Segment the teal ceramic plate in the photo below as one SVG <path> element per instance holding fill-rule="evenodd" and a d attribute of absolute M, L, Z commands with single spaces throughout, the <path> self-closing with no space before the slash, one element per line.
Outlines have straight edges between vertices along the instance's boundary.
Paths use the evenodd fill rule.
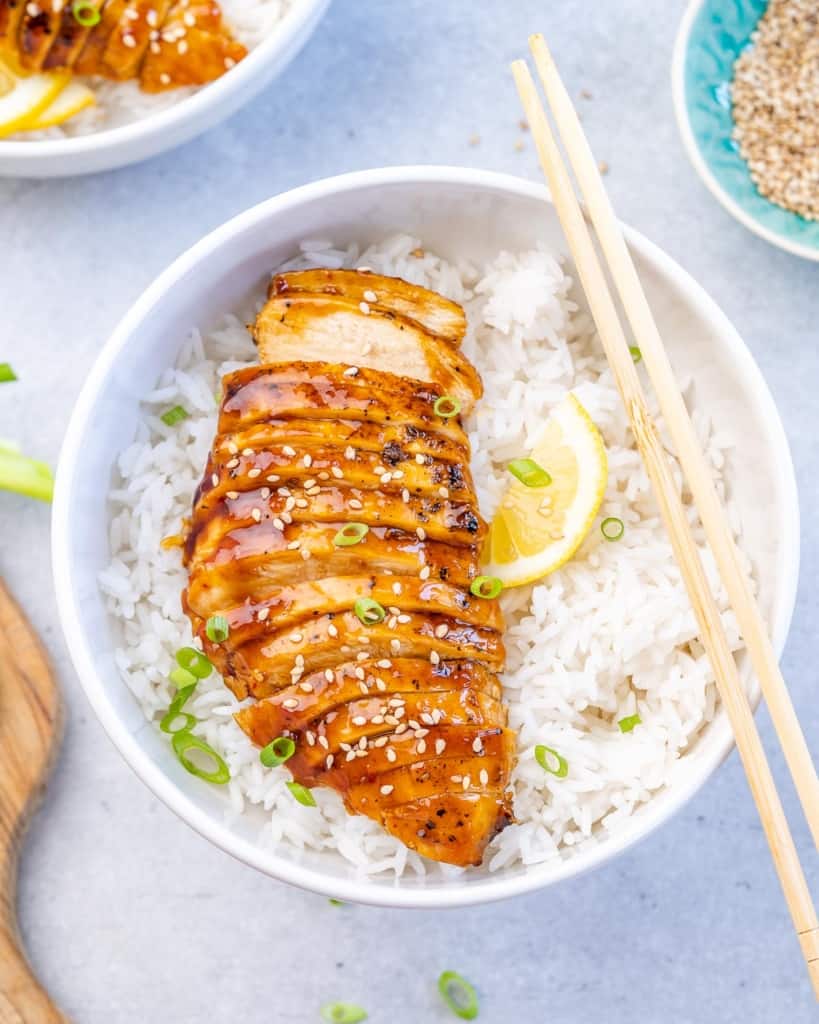
<path fill-rule="evenodd" d="M 711 192 L 744 225 L 773 244 L 808 259 L 819 260 L 819 222 L 811 222 L 770 202 L 759 194 L 731 137 L 733 125 L 731 115 L 729 85 L 735 60 L 750 41 L 751 33 L 766 7 L 766 0 L 693 0 L 686 12 L 675 45 L 672 76 L 675 110 L 685 146 L 696 169 Z"/>

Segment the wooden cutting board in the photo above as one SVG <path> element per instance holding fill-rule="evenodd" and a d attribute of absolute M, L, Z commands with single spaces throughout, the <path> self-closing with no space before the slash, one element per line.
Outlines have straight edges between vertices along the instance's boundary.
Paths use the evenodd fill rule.
<path fill-rule="evenodd" d="M 16 890 L 18 857 L 25 829 L 44 791 L 49 771 L 59 747 L 62 713 L 58 687 L 46 654 L 36 635 L 20 609 L 0 579 L 0 1024 L 67 1024 L 67 1019 L 52 1002 L 36 978 L 22 948 L 16 915 Z"/>

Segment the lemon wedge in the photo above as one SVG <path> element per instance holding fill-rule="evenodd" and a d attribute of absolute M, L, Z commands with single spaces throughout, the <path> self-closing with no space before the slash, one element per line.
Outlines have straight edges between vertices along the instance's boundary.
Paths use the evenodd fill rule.
<path fill-rule="evenodd" d="M 519 586 L 539 579 L 558 568 L 572 557 L 590 530 L 604 496 L 608 470 L 606 451 L 601 435 L 588 413 L 574 395 L 570 394 L 552 412 L 530 455 L 531 460 L 547 471 L 551 481 L 542 486 L 527 486 L 517 478 L 511 483 L 490 526 L 484 550 L 485 572 L 500 579 L 506 587 Z"/>
<path fill-rule="evenodd" d="M 82 110 L 95 104 L 96 100 L 93 91 L 80 83 L 70 82 L 56 97 L 49 105 L 36 114 L 26 120 L 19 130 L 40 130 L 62 124 Z"/>
<path fill-rule="evenodd" d="M 15 79 L 12 88 L 0 97 L 0 138 L 28 128 L 28 123 L 52 103 L 67 85 L 71 73 L 54 72 L 46 74 L 36 74 L 29 77 Z M 4 76 L 12 73 L 4 68 Z"/>

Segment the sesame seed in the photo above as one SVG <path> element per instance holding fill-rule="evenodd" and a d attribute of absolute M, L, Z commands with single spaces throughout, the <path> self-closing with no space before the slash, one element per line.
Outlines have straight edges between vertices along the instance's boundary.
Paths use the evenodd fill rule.
<path fill-rule="evenodd" d="M 332 768 L 334 761 L 334 757 L 332 754 L 328 754 L 325 760 L 325 765 L 327 770 L 330 770 Z"/>
<path fill-rule="evenodd" d="M 280 531 L 284 531 L 284 522 L 278 517 L 274 517 L 272 521 L 274 526 Z"/>
<path fill-rule="evenodd" d="M 40 12 L 40 8 L 38 4 L 32 2 L 26 5 L 26 13 L 31 17 L 37 17 Z"/>
<path fill-rule="evenodd" d="M 353 725 L 358 726 L 362 726 L 366 724 L 367 720 L 365 716 L 359 715 L 355 715 L 351 720 Z"/>
<path fill-rule="evenodd" d="M 311 551 L 303 547 L 300 551 L 301 558 L 305 561 L 309 560 L 311 557 Z"/>
<path fill-rule="evenodd" d="M 303 634 L 299 632 L 295 632 L 289 636 L 290 642 L 297 643 L 302 642 L 303 638 Z"/>
<path fill-rule="evenodd" d="M 218 485 L 219 481 L 219 477 L 218 474 L 214 473 L 211 478 L 211 482 L 213 487 L 219 486 Z"/>
<path fill-rule="evenodd" d="M 463 790 L 467 790 L 471 783 L 471 777 L 467 774 L 463 779 L 462 784 Z"/>
<path fill-rule="evenodd" d="M 283 701 L 283 706 L 287 709 L 295 709 L 299 707 L 299 701 L 294 698 L 289 698 Z"/>
<path fill-rule="evenodd" d="M 284 445 L 282 449 L 283 454 L 289 457 L 295 457 L 296 453 L 295 449 L 288 445 Z"/>
<path fill-rule="evenodd" d="M 267 607 L 263 607 L 265 608 L 260 609 L 257 616 L 258 621 L 264 621 L 268 618 L 270 609 Z"/>
<path fill-rule="evenodd" d="M 449 491 L 447 487 L 443 486 L 438 489 L 438 495 L 446 500 L 449 496 Z"/>
<path fill-rule="evenodd" d="M 300 668 L 304 666 L 304 657 L 302 654 L 298 654 L 295 659 L 295 663 Z"/>
<path fill-rule="evenodd" d="M 420 465 L 424 465 L 426 461 L 426 457 L 420 453 L 415 454 L 415 462 Z"/>
<path fill-rule="evenodd" d="M 447 635 L 449 631 L 449 627 L 446 623 L 442 623 L 436 627 L 434 633 L 437 638 L 443 638 Z"/>
<path fill-rule="evenodd" d="M 224 67 L 228 70 L 232 69 L 236 64 L 236 60 L 228 56 L 224 58 Z"/>
<path fill-rule="evenodd" d="M 260 522 L 262 517 L 262 511 L 258 508 L 253 508 L 251 511 L 251 516 L 256 522 Z"/>
<path fill-rule="evenodd" d="M 266 487 L 263 487 L 260 492 L 260 496 L 265 500 L 269 498 L 271 493 L 270 489 Z"/>
<path fill-rule="evenodd" d="M 365 652 L 359 652 L 356 656 L 357 660 L 362 661 L 367 659 L 369 655 Z"/>
<path fill-rule="evenodd" d="M 436 755 L 441 755 L 446 748 L 446 741 L 440 738 L 435 740 L 435 751 Z"/>
<path fill-rule="evenodd" d="M 400 735 L 406 731 L 408 727 L 405 723 L 399 723 L 395 728 L 396 735 Z"/>
<path fill-rule="evenodd" d="M 329 668 L 326 668 L 324 674 L 327 681 L 332 683 L 335 678 L 333 670 Z"/>
<path fill-rule="evenodd" d="M 389 472 L 384 472 L 380 477 L 380 482 L 385 484 L 390 482 L 392 478 L 392 474 Z"/>
<path fill-rule="evenodd" d="M 309 507 L 309 502 L 304 498 L 300 498 L 295 500 L 295 506 L 299 508 L 304 509 Z"/>
<path fill-rule="evenodd" d="M 285 511 L 290 512 L 294 508 L 295 508 L 297 503 L 295 497 L 291 496 L 286 499 L 285 504 Z"/>
<path fill-rule="evenodd" d="M 438 665 L 440 662 L 440 656 L 437 651 L 433 650 L 430 653 L 429 658 L 430 662 L 434 665 Z"/>
<path fill-rule="evenodd" d="M 408 489 L 404 488 L 402 491 L 402 499 L 404 503 L 408 503 L 410 500 L 410 493 Z"/>
<path fill-rule="evenodd" d="M 358 741 L 358 745 L 359 749 L 364 750 L 366 749 L 368 744 L 368 740 L 366 736 L 362 736 Z"/>
<path fill-rule="evenodd" d="M 486 769 L 481 769 L 479 777 L 481 784 L 484 786 L 488 785 L 489 777 L 488 773 Z"/>
<path fill-rule="evenodd" d="M 479 754 L 483 754 L 483 746 L 481 737 L 476 737 L 472 744 L 472 748 L 475 753 Z"/>
<path fill-rule="evenodd" d="M 370 311 L 370 305 L 365 301 L 361 301 L 359 304 L 359 308 L 361 312 L 365 315 L 369 315 Z"/>
<path fill-rule="evenodd" d="M 316 741 L 315 734 L 311 731 L 307 731 L 305 734 L 306 739 L 309 746 L 314 746 Z"/>
<path fill-rule="evenodd" d="M 349 507 L 355 510 L 362 510 L 363 506 L 362 502 L 357 499 L 353 498 L 348 501 Z"/>
<path fill-rule="evenodd" d="M 239 464 L 239 458 L 233 458 L 226 463 L 226 469 L 231 469 L 237 467 Z"/>
<path fill-rule="evenodd" d="M 392 793 L 394 789 L 394 785 L 386 784 L 380 787 L 380 793 L 386 796 Z"/>
<path fill-rule="evenodd" d="M 412 620 L 411 615 L 403 613 L 397 617 L 398 623 L 403 624 L 409 624 Z"/>
<path fill-rule="evenodd" d="M 329 743 L 325 735 L 318 735 L 318 743 L 325 749 L 329 749 Z"/>
<path fill-rule="evenodd" d="M 425 712 L 420 715 L 421 721 L 428 725 L 433 725 L 434 723 L 432 717 L 429 713 Z"/>
<path fill-rule="evenodd" d="M 393 592 L 396 596 L 400 595 L 402 592 L 402 587 L 401 583 L 396 581 L 392 584 L 392 588 Z"/>
<path fill-rule="evenodd" d="M 345 450 L 345 457 L 349 460 L 356 460 L 356 451 L 352 446 L 348 446 Z"/>
<path fill-rule="evenodd" d="M 390 642 L 390 647 L 391 653 L 395 654 L 399 654 L 401 649 L 401 643 L 397 638 L 393 638 Z"/>
<path fill-rule="evenodd" d="M 309 682 L 304 682 L 300 684 L 301 690 L 307 693 L 313 693 L 313 685 Z"/>
<path fill-rule="evenodd" d="M 385 752 L 386 759 L 391 762 L 395 762 L 397 760 L 397 756 L 395 751 L 392 747 L 388 747 Z"/>
<path fill-rule="evenodd" d="M 312 457 L 309 453 L 305 454 L 302 461 L 305 468 L 309 468 L 312 464 Z"/>
<path fill-rule="evenodd" d="M 403 470 L 393 470 L 392 473 L 393 478 L 397 480 L 403 478 L 405 474 Z"/>
<path fill-rule="evenodd" d="M 338 630 L 336 626 L 332 623 L 330 623 L 327 628 L 328 634 L 332 637 L 338 637 Z"/>
<path fill-rule="evenodd" d="M 305 489 L 305 493 L 312 498 L 321 493 L 321 487 L 316 485 Z"/>
<path fill-rule="evenodd" d="M 345 761 L 349 762 L 356 759 L 356 751 L 351 750 L 346 754 Z"/>
<path fill-rule="evenodd" d="M 298 550 L 302 543 L 298 540 L 295 540 L 288 542 L 287 547 L 288 550 Z"/>
<path fill-rule="evenodd" d="M 177 50 L 180 55 L 184 55 L 188 49 L 188 43 L 184 39 L 179 42 L 177 46 Z M 135 46 L 135 40 L 134 43 Z"/>
<path fill-rule="evenodd" d="M 234 490 L 232 490 L 225 493 L 229 500 L 236 500 L 240 493 Z"/>
<path fill-rule="evenodd" d="M 315 486 L 317 481 L 311 477 L 304 481 L 304 485 L 303 485 L 306 490 Z"/>
<path fill-rule="evenodd" d="M 372 746 L 379 748 L 384 747 L 389 741 L 389 736 L 381 736 L 372 741 Z"/>
<path fill-rule="evenodd" d="M 379 691 L 383 692 L 387 690 L 387 685 L 385 681 L 379 678 L 376 678 L 376 686 Z"/>
<path fill-rule="evenodd" d="M 196 23 L 196 19 L 192 12 L 188 11 L 183 15 L 183 21 L 186 26 L 190 27 L 194 27 Z"/>
<path fill-rule="evenodd" d="M 430 566 L 424 566 L 421 570 L 419 574 L 420 579 L 424 580 L 428 579 L 431 573 L 431 569 Z"/>
<path fill-rule="evenodd" d="M 238 453 L 239 449 L 238 450 L 238 446 L 235 442 L 231 441 L 226 444 L 227 449 L 230 453 L 234 455 Z"/>
<path fill-rule="evenodd" d="M 426 537 L 426 532 L 424 528 L 419 525 L 416 529 L 416 534 L 419 540 L 423 541 Z"/>
<path fill-rule="evenodd" d="M 458 784 L 462 782 L 462 776 L 460 775 L 454 775 L 450 776 L 450 780 L 454 783 Z"/>
<path fill-rule="evenodd" d="M 384 716 L 379 714 L 372 717 L 371 722 L 374 724 L 379 725 L 384 723 Z"/>
<path fill-rule="evenodd" d="M 150 9 L 146 15 L 146 21 L 149 26 L 153 27 L 157 26 L 158 22 L 158 13 L 156 9 Z"/>
<path fill-rule="evenodd" d="M 420 739 L 416 746 L 416 753 L 422 754 L 426 752 L 426 742 L 424 739 Z"/>
<path fill-rule="evenodd" d="M 359 372 L 359 368 L 355 366 L 351 366 L 342 372 L 344 376 L 352 377 L 357 376 Z"/>
<path fill-rule="evenodd" d="M 274 474 L 266 476 L 266 480 L 271 483 L 275 483 L 280 480 L 280 476 Z"/>
<path fill-rule="evenodd" d="M 248 471 L 248 477 L 254 479 L 262 474 L 261 468 L 256 467 Z"/>
<path fill-rule="evenodd" d="M 377 297 L 376 293 L 371 290 L 365 290 L 363 294 L 364 299 L 368 302 L 373 303 L 377 301 Z"/>
<path fill-rule="evenodd" d="M 366 675 L 364 669 L 360 667 L 356 667 L 354 673 L 356 677 L 361 680 L 364 680 Z"/>
<path fill-rule="evenodd" d="M 340 468 L 336 466 L 332 466 L 331 471 L 332 475 L 337 479 L 342 479 L 344 474 Z"/>

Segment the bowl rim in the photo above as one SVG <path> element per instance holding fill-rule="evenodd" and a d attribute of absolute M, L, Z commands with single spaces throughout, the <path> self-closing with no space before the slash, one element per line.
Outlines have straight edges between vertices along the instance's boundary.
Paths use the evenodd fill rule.
<path fill-rule="evenodd" d="M 404 908 L 456 907 L 486 903 L 534 891 L 597 866 L 626 849 L 668 819 L 696 793 L 734 747 L 725 716 L 712 724 L 722 739 L 707 759 L 702 759 L 683 781 L 676 783 L 664 805 L 632 831 L 583 850 L 557 864 L 553 862 L 507 877 L 502 871 L 477 883 L 458 883 L 426 889 L 373 884 L 366 878 L 338 878 L 264 849 L 213 818 L 175 785 L 140 746 L 118 715 L 95 668 L 91 646 L 84 632 L 78 598 L 70 579 L 73 478 L 82 452 L 82 440 L 92 421 L 95 406 L 110 373 L 134 331 L 166 293 L 179 285 L 205 258 L 273 212 L 279 213 L 331 196 L 336 199 L 351 192 L 395 185 L 458 186 L 552 203 L 546 187 L 508 174 L 449 166 L 406 166 L 360 171 L 327 178 L 285 192 L 248 209 L 206 235 L 160 273 L 126 313 L 100 351 L 77 400 L 62 446 L 56 478 L 52 518 L 52 558 L 56 600 L 64 637 L 78 678 L 103 728 L 131 768 L 164 803 L 197 832 L 234 857 L 272 877 L 314 892 L 350 902 Z M 743 384 L 768 422 L 775 448 L 785 542 L 780 555 L 781 593 L 774 611 L 774 647 L 781 653 L 793 613 L 799 566 L 799 515 L 794 467 L 784 429 L 769 389 L 751 353 L 727 317 L 694 279 L 664 252 L 633 229 L 622 226 L 629 247 L 646 259 L 715 325 L 733 357 Z"/>
<path fill-rule="evenodd" d="M 685 73 L 690 37 L 694 22 L 701 9 L 708 0 L 689 0 L 675 38 L 671 66 L 671 82 L 673 106 L 678 127 L 687 156 L 708 190 L 731 215 L 753 233 L 779 248 L 808 260 L 819 261 L 819 248 L 802 244 L 772 230 L 762 224 L 742 207 L 721 185 L 703 156 L 693 131 L 685 98 Z"/>
<path fill-rule="evenodd" d="M 264 64 L 287 50 L 316 15 L 329 5 L 330 0 L 302 0 L 289 10 L 271 33 L 228 73 L 198 89 L 190 96 L 156 113 L 117 127 L 83 135 L 59 139 L 29 140 L 14 140 L 0 139 L 0 159 L 11 163 L 18 159 L 28 165 L 35 157 L 47 161 L 68 157 L 76 158 L 82 155 L 115 153 L 123 148 L 136 147 L 143 141 L 165 133 L 172 135 L 179 125 L 203 116 L 214 107 L 227 106 L 235 95 L 240 94 L 262 72 Z"/>

